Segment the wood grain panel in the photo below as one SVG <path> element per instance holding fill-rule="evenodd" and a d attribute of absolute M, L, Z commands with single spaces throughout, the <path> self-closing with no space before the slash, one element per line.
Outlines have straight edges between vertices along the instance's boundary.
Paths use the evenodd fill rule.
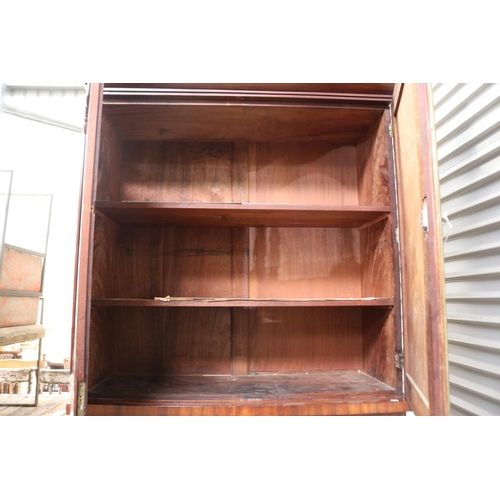
<path fill-rule="evenodd" d="M 359 202 L 362 205 L 385 206 L 390 205 L 389 166 L 389 155 L 392 147 L 389 141 L 388 133 L 388 129 L 390 121 L 390 115 L 388 110 L 370 129 L 357 146 L 357 163 Z"/>
<path fill-rule="evenodd" d="M 402 390 L 402 375 L 401 370 L 396 369 L 395 363 L 396 345 L 395 322 L 395 309 L 387 310 L 368 308 L 362 308 L 363 352 L 363 369 L 366 373 L 400 391 Z"/>
<path fill-rule="evenodd" d="M 164 275 L 164 291 L 160 296 L 170 295 L 175 297 L 195 296 L 200 297 L 233 297 L 233 290 L 241 294 L 241 286 L 237 280 L 246 279 L 246 274 L 238 274 L 233 276 L 233 270 L 242 269 L 243 265 L 236 262 L 238 259 L 242 261 L 245 257 L 242 246 L 238 245 L 236 249 L 232 248 L 233 235 L 237 235 L 238 229 L 214 227 L 165 227 L 165 247 L 163 255 Z M 150 297 L 158 296 L 157 292 Z M 245 230 L 239 229 L 240 233 Z"/>
<path fill-rule="evenodd" d="M 309 414 L 390 414 L 403 412 L 407 407 L 403 398 L 390 387 L 361 372 L 346 371 L 326 374 L 275 374 L 240 376 L 136 376 L 114 376 L 103 382 L 90 393 L 89 400 L 92 405 L 109 405 L 108 411 L 112 412 L 112 406 L 116 405 L 114 411 L 121 411 L 116 407 L 124 406 L 135 407 L 135 411 L 152 412 L 152 414 L 170 409 L 175 414 L 224 415 Z"/>
<path fill-rule="evenodd" d="M 92 297 L 106 297 L 111 298 L 117 296 L 116 281 L 116 275 L 114 265 L 118 250 L 117 244 L 119 228 L 117 224 L 108 218 L 96 212 L 95 218 L 94 233 L 93 256 L 92 283 Z"/>
<path fill-rule="evenodd" d="M 120 199 L 124 201 L 204 202 L 221 203 L 241 200 L 241 192 L 246 191 L 245 186 L 239 186 L 238 182 L 245 182 L 240 173 L 240 165 L 235 165 L 235 179 L 233 179 L 233 161 L 245 162 L 244 150 L 236 149 L 236 160 L 233 155 L 235 152 L 232 144 L 227 142 L 186 142 L 166 141 L 164 142 L 126 142 L 124 146 L 124 156 L 120 194 Z M 233 201 L 233 192 L 237 199 Z"/>
<path fill-rule="evenodd" d="M 209 374 L 216 373 L 229 374 L 231 370 L 231 312 L 229 308 L 217 309 L 176 310 L 132 308 L 118 308 L 114 310 L 113 330 L 106 333 L 113 339 L 113 350 L 108 356 L 108 364 L 113 367 L 113 373 L 138 374 L 157 376 L 174 373 L 183 374 Z"/>
<path fill-rule="evenodd" d="M 98 165 L 98 174 L 96 194 L 96 199 L 115 201 L 119 201 L 119 192 L 121 172 L 122 150 L 122 141 L 119 134 L 105 113 L 103 113 L 101 120 L 100 143 Z"/>
<path fill-rule="evenodd" d="M 223 309 L 170 310 L 164 313 L 165 321 L 163 336 L 162 373 L 213 374 L 231 374 L 231 311 L 228 307 Z"/>
<path fill-rule="evenodd" d="M 113 356 L 117 346 L 114 342 L 115 336 L 114 334 L 115 330 L 114 318 L 116 313 L 111 310 L 100 310 L 92 309 L 90 317 L 89 337 L 88 358 L 88 378 L 87 380 L 88 388 L 92 388 L 97 384 L 114 373 L 114 360 Z"/>
<path fill-rule="evenodd" d="M 313 403 L 279 404 L 240 405 L 236 406 L 227 404 L 221 405 L 209 405 L 177 406 L 171 407 L 142 405 L 144 406 L 130 405 L 108 405 L 92 404 L 88 406 L 88 416 L 95 416 L 313 416 L 317 415 L 332 416 L 405 416 L 409 408 L 407 401 L 403 400 L 396 401 L 392 398 L 384 397 L 377 401 L 361 403 L 331 403 L 317 404 Z"/>
<path fill-rule="evenodd" d="M 262 308 L 258 310 L 256 332 L 250 337 L 250 372 L 296 372 L 342 370 L 356 370 L 362 368 L 362 350 L 361 317 L 359 311 L 351 308 L 318 308 L 313 310 L 294 308 Z"/>
<path fill-rule="evenodd" d="M 391 218 L 387 218 L 360 231 L 360 244 L 363 262 L 362 277 L 362 296 L 367 297 L 394 297 L 394 263 Z"/>
<path fill-rule="evenodd" d="M 397 114 L 397 142 L 398 186 L 400 209 L 402 214 L 400 232 L 403 251 L 401 255 L 402 265 L 402 282 L 404 313 L 405 351 L 412 356 L 405 356 L 405 372 L 410 375 L 412 381 L 411 385 L 416 385 L 415 399 L 419 399 L 419 413 L 426 414 L 430 413 L 429 400 L 428 353 L 427 330 L 430 323 L 430 313 L 428 299 L 429 271 L 427 267 L 428 258 L 426 240 L 421 221 L 421 211 L 424 207 L 425 193 L 422 174 L 422 152 L 420 135 L 414 132 L 420 128 L 418 93 L 416 85 L 405 85 Z"/>
<path fill-rule="evenodd" d="M 172 104 L 148 105 L 108 104 L 105 111 L 115 126 L 126 140 L 146 141 L 151 140 L 159 141 L 176 140 L 209 141 L 254 141 L 258 142 L 279 141 L 303 142 L 316 141 L 327 141 L 345 145 L 354 145 L 384 111 L 380 109 L 359 109 L 297 106 L 295 107 L 246 105 L 221 106 L 194 104 L 178 105 Z"/>
<path fill-rule="evenodd" d="M 165 295 L 163 276 L 164 262 L 164 247 L 165 229 L 159 226 L 139 227 L 120 228 L 118 239 L 117 251 L 114 257 L 114 271 L 116 283 L 115 294 L 116 298 L 151 298 Z"/>
<path fill-rule="evenodd" d="M 358 205 L 357 173 L 356 168 L 356 149 L 352 147 L 338 147 L 334 144 L 310 142 L 312 143 L 260 143 L 256 144 L 255 164 L 249 167 L 255 169 L 255 190 L 250 191 L 249 202 L 264 203 L 283 203 L 323 205 Z"/>
<path fill-rule="evenodd" d="M 231 203 L 224 204 L 194 203 L 123 202 L 96 202 L 96 210 L 109 217 L 120 225 L 137 225 L 214 226 L 237 227 L 263 226 L 286 227 L 358 227 L 371 223 L 389 213 L 389 207 L 364 207 L 349 205 L 295 205 L 260 203 L 241 204 Z"/>
<path fill-rule="evenodd" d="M 250 297 L 311 298 L 334 297 L 361 297 L 361 272 L 359 246 L 359 230 L 328 228 L 250 228 Z"/>

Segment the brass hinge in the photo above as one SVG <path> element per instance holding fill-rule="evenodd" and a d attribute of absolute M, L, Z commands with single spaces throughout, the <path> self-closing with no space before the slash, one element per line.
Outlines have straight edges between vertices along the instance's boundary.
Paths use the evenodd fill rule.
<path fill-rule="evenodd" d="M 395 229 L 395 238 L 398 245 L 399 245 L 399 229 L 397 226 Z"/>
<path fill-rule="evenodd" d="M 402 351 L 396 351 L 394 356 L 395 364 L 396 368 L 401 369 L 404 367 L 404 355 Z"/>
<path fill-rule="evenodd" d="M 80 381 L 82 382 L 78 382 L 77 404 L 77 410 L 76 415 L 79 416 L 84 416 L 85 412 L 85 390 L 86 386 L 85 382 Z"/>
<path fill-rule="evenodd" d="M 389 123 L 388 127 L 389 133 L 389 135 L 391 138 L 394 137 L 393 132 L 393 124 L 391 123 Z"/>

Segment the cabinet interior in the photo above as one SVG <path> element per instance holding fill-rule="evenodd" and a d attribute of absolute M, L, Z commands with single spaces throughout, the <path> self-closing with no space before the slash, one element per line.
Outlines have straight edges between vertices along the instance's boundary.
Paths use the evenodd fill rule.
<path fill-rule="evenodd" d="M 105 101 L 102 115 L 96 188 L 88 372 L 89 404 L 216 405 L 251 405 L 280 403 L 375 401 L 401 395 L 401 373 L 393 361 L 400 344 L 397 252 L 394 241 L 395 193 L 391 141 L 388 132 L 389 109 L 256 106 L 122 104 Z"/>

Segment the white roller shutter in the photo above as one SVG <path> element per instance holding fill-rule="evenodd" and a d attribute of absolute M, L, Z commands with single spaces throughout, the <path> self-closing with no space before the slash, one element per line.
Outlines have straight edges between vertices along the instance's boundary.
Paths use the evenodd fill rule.
<path fill-rule="evenodd" d="M 500 84 L 441 84 L 433 85 L 442 206 L 443 215 L 448 217 L 452 227 L 446 225 L 443 230 L 445 240 L 444 249 L 447 308 L 451 415 L 500 415 Z"/>

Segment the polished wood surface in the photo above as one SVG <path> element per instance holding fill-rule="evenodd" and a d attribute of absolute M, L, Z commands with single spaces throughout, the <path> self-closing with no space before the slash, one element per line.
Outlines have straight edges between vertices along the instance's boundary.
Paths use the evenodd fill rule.
<path fill-rule="evenodd" d="M 225 204 L 186 204 L 143 202 L 96 202 L 94 208 L 119 224 L 136 225 L 142 224 L 178 226 L 224 226 L 231 227 L 240 226 L 244 227 L 257 226 L 300 227 L 359 227 L 375 220 L 389 213 L 390 207 L 329 206 L 323 205 L 283 205 L 262 203 L 236 204 L 231 203 Z"/>
<path fill-rule="evenodd" d="M 449 413 L 446 368 L 446 348 L 443 299 L 442 266 L 441 232 L 440 221 L 437 217 L 438 209 L 437 180 L 430 173 L 435 167 L 430 135 L 427 125 L 429 121 L 429 102 L 426 88 L 416 84 L 404 84 L 398 95 L 399 103 L 395 121 L 397 137 L 396 145 L 398 173 L 399 208 L 402 215 L 400 237 L 405 250 L 402 254 L 402 286 L 404 314 L 405 350 L 405 374 L 407 391 L 410 404 L 415 413 L 421 415 L 441 415 Z M 428 211 L 429 227 L 426 231 L 422 226 L 421 213 L 424 208 Z M 415 135 L 415 125 L 420 133 Z"/>
<path fill-rule="evenodd" d="M 317 404 L 305 402 L 280 404 L 271 404 L 261 403 L 257 405 L 237 406 L 229 404 L 219 405 L 178 406 L 170 407 L 155 405 L 144 406 L 128 405 L 109 405 L 91 404 L 88 408 L 88 416 L 317 416 L 321 415 L 328 416 L 405 416 L 410 409 L 406 400 L 389 398 L 381 398 L 380 400 L 363 403 L 350 402 L 342 403 L 321 403 Z"/>
<path fill-rule="evenodd" d="M 359 231 L 351 229 L 323 228 L 250 228 L 250 296 L 268 298 L 278 297 L 287 298 L 359 297 L 363 297 L 361 287 L 361 268 L 359 246 Z"/>
<path fill-rule="evenodd" d="M 86 298 L 91 311 L 88 342 L 88 414 L 279 415 L 403 414 L 409 408 L 403 391 L 402 371 L 395 357 L 401 347 L 398 226 L 404 203 L 412 203 L 412 195 L 396 186 L 393 170 L 390 103 L 393 84 L 320 86 L 292 85 L 213 85 L 208 87 L 171 84 L 116 88 L 106 85 L 102 118 L 98 130 L 98 173 L 88 209 L 96 221 L 90 232 L 92 299 Z M 404 96 L 398 102 L 398 111 L 414 132 L 418 122 L 409 120 Z M 403 343 L 425 357 L 418 340 Z M 409 378 L 405 388 L 413 402 L 415 389 Z M 395 201 L 403 196 L 409 197 L 398 208 Z M 416 152 L 410 148 L 404 163 Z M 417 179 L 409 175 L 408 188 Z"/>
<path fill-rule="evenodd" d="M 294 308 L 259 308 L 257 314 L 257 326 L 250 338 L 250 359 L 249 368 L 250 372 L 274 372 L 278 373 L 341 370 L 355 370 L 362 369 L 362 341 L 361 318 L 359 312 L 352 308 L 322 308 L 311 310 Z"/>
<path fill-rule="evenodd" d="M 285 299 L 273 298 L 264 299 L 260 298 L 206 298 L 202 297 L 194 298 L 164 297 L 166 298 L 145 299 L 94 298 L 92 301 L 92 307 L 238 307 L 242 308 L 257 307 L 369 307 L 379 307 L 390 308 L 395 304 L 393 298 L 329 298 L 319 299 L 309 298 L 305 299 L 297 298 L 289 298 Z"/>
<path fill-rule="evenodd" d="M 296 142 L 327 141 L 338 144 L 355 144 L 382 113 L 384 109 L 351 109 L 343 107 L 277 106 L 244 105 L 237 103 L 232 106 L 221 106 L 193 104 L 176 105 L 172 104 L 136 104 L 132 105 L 128 104 L 107 104 L 105 112 L 124 140 L 147 141 L 185 140 L 202 141 L 253 141 L 260 142 L 277 141 Z"/>
<path fill-rule="evenodd" d="M 186 406 L 228 403 L 245 406 L 266 403 L 284 403 L 303 402 L 305 397 L 308 403 L 368 402 L 391 398 L 398 399 L 396 391 L 389 386 L 361 372 L 355 371 L 343 371 L 334 373 L 296 374 L 271 373 L 267 375 L 227 376 L 196 376 L 118 375 L 110 377 L 92 389 L 89 394 L 89 404 L 119 404 L 126 400 L 128 404 L 141 403 L 160 403 L 165 406 L 182 404 Z"/>
<path fill-rule="evenodd" d="M 421 169 L 422 163 L 422 152 L 419 136 L 414 133 L 415 122 L 420 126 L 418 107 L 417 86 L 405 84 L 395 121 L 397 128 L 397 143 L 398 185 L 400 209 L 404 215 L 401 221 L 400 237 L 406 250 L 402 255 L 402 276 L 403 298 L 405 311 L 404 324 L 406 352 L 412 351 L 418 355 L 405 358 L 405 369 L 410 403 L 416 413 L 424 415 L 430 413 L 429 388 L 428 341 L 429 307 L 426 291 L 428 287 L 426 268 L 427 254 L 425 235 L 420 218 L 425 196 Z"/>
<path fill-rule="evenodd" d="M 144 141 L 125 141 L 119 187 L 120 201 L 187 203 L 265 203 L 269 204 L 355 206 L 364 205 L 389 206 L 389 199 L 380 195 L 367 199 L 367 203 L 359 203 L 359 191 L 368 190 L 357 180 L 360 175 L 370 180 L 370 189 L 373 185 L 374 170 L 377 178 L 380 174 L 376 166 L 376 158 L 364 165 L 362 170 L 357 168 L 358 147 L 352 146 L 340 146 L 331 142 L 311 141 L 306 143 L 290 142 L 231 142 L 165 140 L 160 142 Z M 376 183 L 382 193 L 387 181 L 381 180 Z M 111 201 L 104 190 L 98 200 Z"/>

